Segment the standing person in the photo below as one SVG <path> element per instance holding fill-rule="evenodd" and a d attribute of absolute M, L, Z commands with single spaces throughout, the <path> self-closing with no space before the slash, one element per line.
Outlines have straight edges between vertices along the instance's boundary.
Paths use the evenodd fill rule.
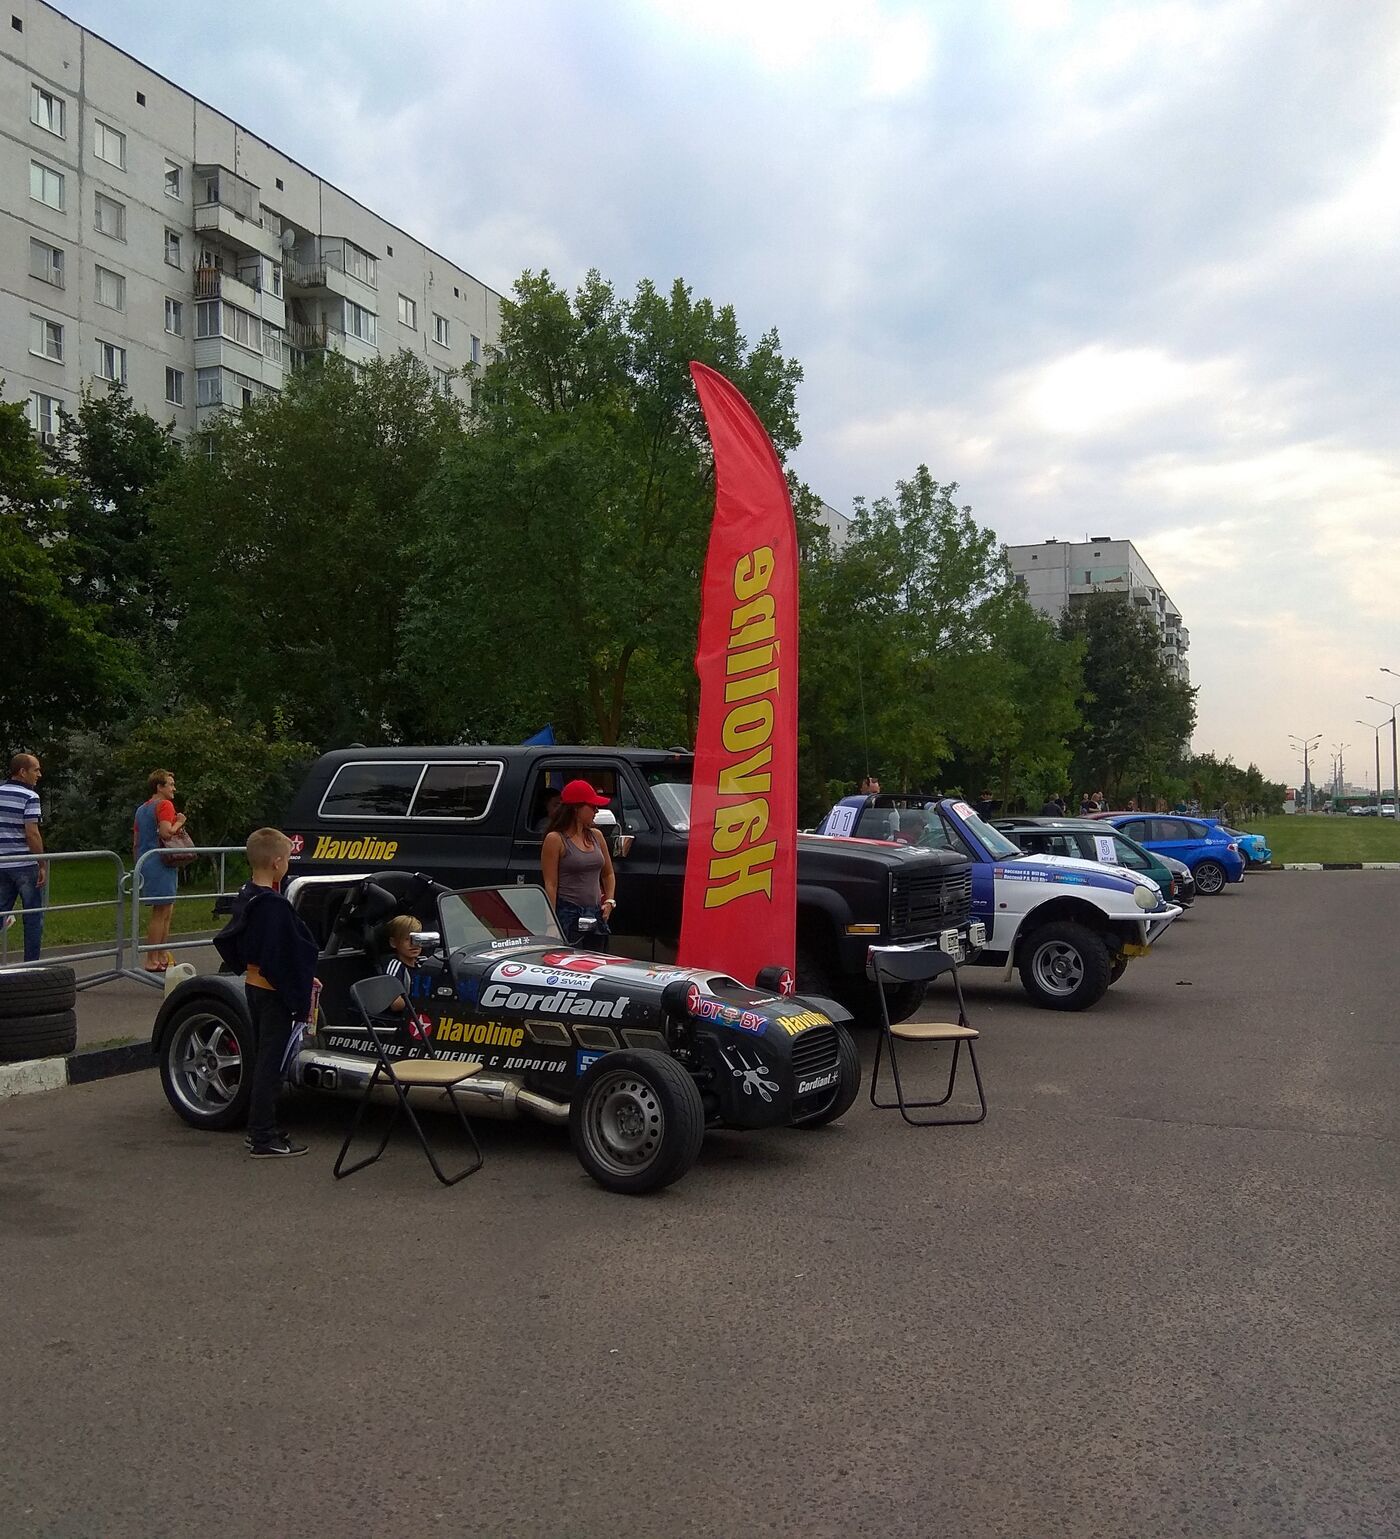
<path fill-rule="evenodd" d="M 9 777 L 0 787 L 0 855 L 8 862 L 0 867 L 0 913 L 8 914 L 18 899 L 23 909 L 24 961 L 29 962 L 39 960 L 44 920 L 44 889 L 48 876 L 47 863 L 39 860 L 9 863 L 9 856 L 42 855 L 44 848 L 40 826 L 43 809 L 36 788 L 42 773 L 40 760 L 30 753 L 16 753 L 9 763 Z"/>
<path fill-rule="evenodd" d="M 174 808 L 175 777 L 169 770 L 157 769 L 148 776 L 148 798 L 135 811 L 132 834 L 133 862 L 162 847 L 162 839 L 184 828 L 187 819 Z M 178 870 L 155 857 L 140 867 L 141 896 L 150 901 L 147 936 L 148 945 L 159 948 L 168 940 L 178 883 Z M 171 954 L 160 950 L 147 951 L 144 970 L 153 973 L 164 973 L 174 960 Z"/>
<path fill-rule="evenodd" d="M 594 918 L 598 923 L 589 935 L 589 949 L 606 950 L 610 923 L 615 907 L 615 873 L 605 839 L 593 828 L 597 809 L 609 806 L 609 798 L 603 797 L 586 781 L 578 778 L 565 785 L 542 846 L 541 864 L 544 886 L 568 942 L 579 944 L 581 918 Z"/>
<path fill-rule="evenodd" d="M 1047 817 L 1059 817 L 1063 815 L 1064 807 L 1055 793 L 1051 793 L 1043 804 L 1039 815 Z"/>
<path fill-rule="evenodd" d="M 307 1153 L 306 1146 L 295 1142 L 276 1127 L 276 1105 L 283 1077 L 285 1059 L 296 1023 L 309 1018 L 318 951 L 315 939 L 280 890 L 291 856 L 291 841 L 278 829 L 260 828 L 246 840 L 251 890 L 240 910 L 214 941 L 222 959 L 235 971 L 245 974 L 245 991 L 255 1036 L 248 1142 L 253 1158 L 294 1157 Z"/>
<path fill-rule="evenodd" d="M 860 786 L 860 795 L 879 795 L 881 791 L 881 785 L 879 777 L 867 774 L 863 779 Z"/>

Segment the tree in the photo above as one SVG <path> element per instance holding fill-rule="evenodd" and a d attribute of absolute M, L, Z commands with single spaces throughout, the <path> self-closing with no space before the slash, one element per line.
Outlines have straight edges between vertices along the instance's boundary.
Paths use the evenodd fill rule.
<path fill-rule="evenodd" d="M 626 301 L 594 271 L 571 298 L 544 273 L 523 275 L 503 309 L 501 349 L 478 384 L 466 436 L 454 444 L 419 506 L 423 528 L 407 640 L 416 653 L 448 637 L 462 666 L 449 670 L 421 711 L 438 737 L 510 737 L 552 720 L 561 736 L 613 744 L 626 734 L 673 742 L 694 722 L 695 686 L 693 667 L 700 575 L 713 505 L 713 475 L 708 441 L 687 365 L 695 358 L 723 372 L 747 396 L 782 455 L 798 443 L 795 406 L 800 367 L 783 358 L 773 331 L 751 346 L 740 332 L 732 309 L 696 299 L 680 279 L 664 295 L 647 281 Z"/>
<path fill-rule="evenodd" d="M 1060 636 L 1083 646 L 1083 689 L 1078 703 L 1083 722 L 1072 741 L 1072 770 L 1077 788 L 1106 790 L 1111 802 L 1120 804 L 1132 791 L 1145 794 L 1154 781 L 1163 780 L 1189 740 L 1195 722 L 1194 689 L 1174 677 L 1162 657 L 1160 635 L 1153 620 L 1137 611 L 1121 595 L 1097 594 L 1065 611 L 1060 623 Z"/>
<path fill-rule="evenodd" d="M 173 659 L 182 693 L 216 704 L 221 714 L 271 725 L 280 712 L 290 735 L 322 744 L 397 734 L 405 729 L 415 680 L 398 676 L 400 634 L 415 576 L 415 504 L 447 446 L 460 433 L 460 408 L 433 388 L 425 366 L 404 352 L 359 368 L 332 353 L 321 367 L 293 374 L 283 394 L 263 396 L 238 413 L 223 413 L 200 435 L 160 495 L 154 515 L 178 628 Z M 461 655 L 450 636 L 436 635 L 412 668 L 441 675 L 459 665 Z M 457 549 L 431 577 L 451 584 L 468 554 Z"/>

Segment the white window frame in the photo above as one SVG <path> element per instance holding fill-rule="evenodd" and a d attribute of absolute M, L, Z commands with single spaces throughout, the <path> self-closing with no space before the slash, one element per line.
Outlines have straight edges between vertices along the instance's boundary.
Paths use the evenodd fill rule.
<path fill-rule="evenodd" d="M 415 300 L 408 296 L 401 293 L 398 296 L 398 319 L 400 324 L 416 331 L 416 315 L 417 305 Z"/>
<path fill-rule="evenodd" d="M 100 191 L 94 191 L 94 227 L 95 231 L 113 239 L 126 242 L 127 210 L 124 203 Z M 109 206 L 115 213 L 116 229 L 107 228 L 104 223 L 102 211 L 104 204 Z"/>
<path fill-rule="evenodd" d="M 201 339 L 221 336 L 222 332 L 221 300 L 197 302 L 195 307 L 196 317 L 195 338 Z"/>
<path fill-rule="evenodd" d="M 347 334 L 371 346 L 377 346 L 377 319 L 374 312 L 347 299 L 345 303 L 345 327 Z"/>
<path fill-rule="evenodd" d="M 167 365 L 165 372 L 165 399 L 167 404 L 183 407 L 185 403 L 184 398 L 184 371 Z M 174 388 L 172 394 L 172 381 Z"/>
<path fill-rule="evenodd" d="M 433 316 L 434 326 L 434 334 L 433 339 L 436 344 L 450 349 L 450 323 L 447 317 L 434 312 Z"/>
<path fill-rule="evenodd" d="M 60 289 L 65 288 L 65 254 L 62 248 L 50 244 L 35 237 L 30 237 L 30 263 L 29 272 L 31 277 Z M 36 249 L 48 255 L 43 264 L 46 270 L 43 274 L 36 271 Z"/>
<path fill-rule="evenodd" d="M 166 159 L 164 165 L 164 190 L 166 196 L 176 200 L 182 200 L 183 194 L 183 167 L 179 164 Z M 172 174 L 174 179 L 172 189 Z"/>
<path fill-rule="evenodd" d="M 45 442 L 51 442 L 60 429 L 61 424 L 60 411 L 62 403 L 60 398 L 36 391 L 30 393 L 27 405 L 27 416 L 31 427 Z M 42 425 L 46 414 L 49 426 Z"/>
<path fill-rule="evenodd" d="M 95 265 L 95 275 L 94 298 L 97 305 L 125 313 L 125 304 L 126 281 L 124 275 L 99 265 Z M 115 302 L 102 298 L 103 278 L 111 279 L 115 287 Z"/>
<path fill-rule="evenodd" d="M 165 296 L 165 330 L 167 334 L 183 338 L 183 303 L 170 296 Z"/>
<path fill-rule="evenodd" d="M 66 99 L 46 89 L 35 82 L 31 82 L 31 95 L 30 118 L 31 123 L 61 139 L 65 138 Z M 56 118 L 57 126 L 53 126 Z"/>
<path fill-rule="evenodd" d="M 284 363 L 285 340 L 283 330 L 265 319 L 262 323 L 262 349 L 264 357 L 280 366 Z"/>
<path fill-rule="evenodd" d="M 64 173 L 40 161 L 31 159 L 30 166 L 30 199 L 59 212 L 65 211 L 66 201 L 66 183 Z M 49 190 L 51 183 L 58 201 L 52 201 L 44 194 Z M 37 172 L 39 191 L 35 191 Z"/>
<path fill-rule="evenodd" d="M 54 362 L 62 363 L 64 358 L 63 324 L 39 313 L 31 312 L 29 351 L 31 355 Z"/>
<path fill-rule="evenodd" d="M 98 362 L 95 372 L 97 378 L 125 385 L 127 378 L 127 348 L 97 338 Z M 113 373 L 104 373 L 104 367 L 110 358 Z"/>
<path fill-rule="evenodd" d="M 94 119 L 93 152 L 97 159 L 124 171 L 126 167 L 126 134 L 101 120 Z M 117 159 L 104 152 L 108 145 L 109 135 L 117 154 Z"/>
<path fill-rule="evenodd" d="M 270 265 L 270 275 L 271 291 L 275 298 L 283 298 L 283 265 L 279 262 L 272 261 Z"/>
<path fill-rule="evenodd" d="M 470 339 L 470 360 L 473 365 L 478 365 L 481 360 L 481 338 L 475 334 L 471 334 Z"/>
<path fill-rule="evenodd" d="M 164 234 L 165 263 L 178 270 L 182 268 L 182 240 L 180 232 L 165 227 Z M 174 256 L 172 261 L 172 244 Z"/>
<path fill-rule="evenodd" d="M 222 369 L 216 366 L 196 369 L 196 402 L 199 407 L 219 406 L 223 404 Z"/>

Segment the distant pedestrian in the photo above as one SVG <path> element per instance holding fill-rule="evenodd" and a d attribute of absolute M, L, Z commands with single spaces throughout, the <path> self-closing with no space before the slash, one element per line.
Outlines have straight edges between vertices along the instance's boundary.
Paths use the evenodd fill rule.
<path fill-rule="evenodd" d="M 133 863 L 140 862 L 142 857 L 160 850 L 164 840 L 185 827 L 185 816 L 176 812 L 173 800 L 176 788 L 174 774 L 168 770 L 156 769 L 148 776 L 148 798 L 136 810 L 133 821 L 132 840 Z M 169 936 L 178 884 L 178 869 L 156 855 L 138 866 L 141 898 L 149 901 L 147 944 L 155 949 L 163 946 Z M 146 953 L 144 970 L 153 973 L 164 973 L 174 960 L 170 952 L 154 949 Z"/>
<path fill-rule="evenodd" d="M 974 809 L 978 817 L 985 820 L 991 817 L 999 805 L 989 789 L 984 789 L 980 797 L 974 804 Z"/>
<path fill-rule="evenodd" d="M 1050 817 L 1063 817 L 1065 810 L 1065 805 L 1053 792 L 1046 800 L 1041 809 L 1040 815 Z"/>
<path fill-rule="evenodd" d="M 881 784 L 878 777 L 867 774 L 861 781 L 859 794 L 877 796 L 881 791 Z"/>
<path fill-rule="evenodd" d="M 36 788 L 42 773 L 40 761 L 35 755 L 20 751 L 10 759 L 8 779 L 0 787 L 0 877 L 0 913 L 8 914 L 17 900 L 23 908 L 24 960 L 28 962 L 39 960 L 44 920 L 44 890 L 49 875 L 46 861 L 12 858 L 42 855 L 44 848 L 41 831 L 42 807 Z"/>

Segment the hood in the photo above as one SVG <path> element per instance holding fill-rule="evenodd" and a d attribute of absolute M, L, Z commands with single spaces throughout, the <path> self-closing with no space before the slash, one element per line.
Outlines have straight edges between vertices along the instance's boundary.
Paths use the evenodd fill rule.
<path fill-rule="evenodd" d="M 1004 868 L 1012 870 L 1031 867 L 1053 873 L 1050 879 L 1062 882 L 1066 885 L 1086 885 L 1131 893 L 1139 886 L 1147 886 L 1158 892 L 1156 885 L 1147 878 L 1124 868 L 1075 857 L 1033 854 L 997 863 L 998 872 Z"/>

